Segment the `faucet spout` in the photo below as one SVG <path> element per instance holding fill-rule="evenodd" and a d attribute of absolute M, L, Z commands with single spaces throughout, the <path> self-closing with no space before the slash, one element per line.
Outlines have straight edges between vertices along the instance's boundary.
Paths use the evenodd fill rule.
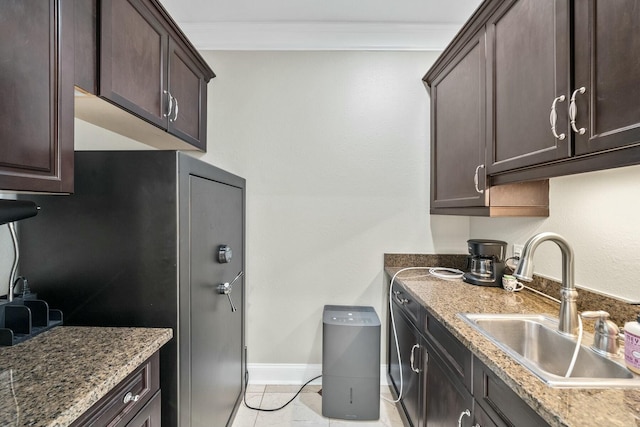
<path fill-rule="evenodd" d="M 549 232 L 544 232 L 533 236 L 525 243 L 519 263 L 514 274 L 516 278 L 526 281 L 532 281 L 533 277 L 533 255 L 538 246 L 545 241 L 552 241 L 558 245 L 562 254 L 562 279 L 561 302 L 558 331 L 563 334 L 571 336 L 577 336 L 579 321 L 577 307 L 577 298 L 578 294 L 575 287 L 574 274 L 574 256 L 572 248 L 566 240 L 561 236 L 555 233 Z"/>

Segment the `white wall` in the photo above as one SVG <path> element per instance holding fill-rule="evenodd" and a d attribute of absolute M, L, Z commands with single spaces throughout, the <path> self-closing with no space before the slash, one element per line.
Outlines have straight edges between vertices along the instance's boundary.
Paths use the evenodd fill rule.
<path fill-rule="evenodd" d="M 438 54 L 421 52 L 232 52 L 206 52 L 202 53 L 218 76 L 209 85 L 208 120 L 208 153 L 192 155 L 247 179 L 247 340 L 250 364 L 316 364 L 321 362 L 321 315 L 324 304 L 373 305 L 386 326 L 386 284 L 383 278 L 383 253 L 464 253 L 469 233 L 469 220 L 465 217 L 428 216 L 429 148 L 429 98 L 420 79 Z M 76 119 L 76 149 L 140 149 L 146 146 Z"/>
<path fill-rule="evenodd" d="M 576 285 L 628 300 L 640 302 L 640 287 L 637 282 L 640 275 L 640 226 L 638 213 L 640 209 L 640 165 L 623 168 L 550 179 L 550 216 L 545 219 L 500 219 L 474 218 L 470 220 L 471 238 L 492 238 L 504 240 L 510 243 L 523 243 L 531 236 L 542 231 L 551 231 L 561 234 L 568 240 L 575 252 Z M 534 256 L 535 272 L 557 280 L 561 278 L 561 253 L 555 244 L 547 242 L 541 245 Z"/>
<path fill-rule="evenodd" d="M 465 252 L 469 226 L 468 218 L 428 216 L 428 96 L 420 80 L 437 55 L 421 52 L 224 52 L 203 52 L 217 76 L 209 86 L 208 153 L 200 158 L 247 178 L 247 266 L 248 310 L 247 341 L 250 363 L 319 363 L 321 359 L 321 315 L 324 304 L 372 305 L 382 315 L 386 291 L 382 268 L 383 252 Z"/>
<path fill-rule="evenodd" d="M 538 231 L 549 230 L 565 235 L 576 251 L 577 284 L 640 300 L 637 284 L 640 229 L 636 215 L 640 207 L 640 166 L 636 167 L 551 179 L 551 216 L 546 219 L 487 219 L 428 215 L 429 170 L 428 159 L 429 117 L 428 98 L 420 79 L 437 55 L 424 52 L 203 52 L 218 76 L 209 84 L 209 151 L 196 156 L 247 179 L 247 268 L 248 310 L 247 341 L 250 363 L 320 363 L 322 305 L 326 304 L 368 304 L 383 315 L 386 290 L 382 270 L 382 253 L 465 253 L 467 238 L 497 238 L 519 243 Z M 137 144 L 83 122 L 76 121 L 76 148 L 137 148 Z M 536 272 L 560 278 L 560 252 L 550 243 L 543 244 L 535 258 Z M 8 264 L 9 251 L 0 251 L 2 265 Z"/>

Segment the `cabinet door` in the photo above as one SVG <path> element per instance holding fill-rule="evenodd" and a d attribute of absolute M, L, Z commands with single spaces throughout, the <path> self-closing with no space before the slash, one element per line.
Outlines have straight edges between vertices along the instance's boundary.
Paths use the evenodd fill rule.
<path fill-rule="evenodd" d="M 489 115 L 487 130 L 487 144 L 489 160 L 488 173 L 492 174 L 569 157 L 571 153 L 571 140 L 568 116 L 569 58 L 569 0 L 508 0 L 502 5 L 487 22 L 487 91 Z M 552 132 L 550 122 L 551 111 L 554 104 L 557 117 L 556 130 L 557 138 Z"/>
<path fill-rule="evenodd" d="M 97 95 L 98 57 L 98 33 L 97 29 L 98 5 L 98 0 L 75 1 L 75 25 L 74 38 L 75 86 L 86 92 Z"/>
<path fill-rule="evenodd" d="M 100 92 L 101 96 L 144 119 L 165 129 L 167 125 L 167 108 L 165 91 L 167 87 L 166 63 L 168 44 L 168 33 L 145 5 L 139 0 L 102 0 L 101 5 L 101 15 Z"/>
<path fill-rule="evenodd" d="M 206 150 L 206 118 L 207 88 L 205 80 L 193 61 L 184 49 L 171 38 L 169 44 L 169 90 L 171 106 L 171 112 L 169 118 L 168 131 L 202 150 Z"/>
<path fill-rule="evenodd" d="M 394 304 L 394 316 L 395 318 L 398 347 L 395 344 L 392 330 L 390 327 L 389 375 L 394 385 L 397 392 L 400 392 L 401 382 L 401 374 L 402 376 L 402 397 L 401 404 L 410 423 L 414 427 L 422 426 L 421 419 L 420 388 L 421 383 L 420 378 L 420 369 L 422 348 L 420 342 L 421 340 L 414 326 L 400 313 L 400 309 Z M 397 352 L 397 347 L 400 351 L 401 363 L 398 361 Z M 413 353 L 413 367 L 411 362 Z"/>
<path fill-rule="evenodd" d="M 466 427 L 470 427 L 472 422 L 473 398 L 458 379 L 454 377 L 433 349 L 429 345 L 427 368 L 424 378 L 425 406 L 425 415 L 426 425 L 430 427 L 447 427 L 459 425 Z M 460 419 L 462 424 L 457 424 Z"/>
<path fill-rule="evenodd" d="M 484 31 L 470 42 L 463 49 L 431 83 L 431 208 L 463 207 L 468 206 L 486 206 L 487 196 L 484 190 L 485 136 L 485 50 Z M 477 186 L 474 181 L 474 176 L 477 180 Z"/>
<path fill-rule="evenodd" d="M 575 0 L 575 46 L 574 50 L 575 70 L 575 84 L 572 91 L 585 87 L 584 93 L 576 92 L 575 97 L 577 110 L 575 126 L 577 130 L 575 148 L 577 154 L 584 154 L 626 146 L 640 143 L 640 62 L 637 54 L 640 50 L 640 39 L 637 35 L 640 31 L 640 2 L 636 0 L 618 0 L 614 2 L 591 0 Z M 584 129 L 584 133 L 580 134 L 580 129 Z"/>
<path fill-rule="evenodd" d="M 74 2 L 67 0 L 54 0 L 31 2 L 16 0 L 7 0 L 0 2 L 0 107 L 0 190 L 15 190 L 57 192 L 71 192 L 73 188 L 73 118 L 74 114 L 73 93 L 74 63 L 73 48 Z"/>
<path fill-rule="evenodd" d="M 189 198 L 189 216 L 188 241 L 183 244 L 189 248 L 188 286 L 181 286 L 181 294 L 190 301 L 188 309 L 181 307 L 181 317 L 189 326 L 190 347 L 181 349 L 191 354 L 182 354 L 190 363 L 190 368 L 182 373 L 190 380 L 184 382 L 181 387 L 189 387 L 181 396 L 181 406 L 180 425 L 184 427 L 205 427 L 226 425 L 242 393 L 242 382 L 244 295 L 244 281 L 242 276 L 233 284 L 229 295 L 219 293 L 219 285 L 231 282 L 244 267 L 243 215 L 244 209 L 243 189 L 238 188 L 190 174 L 188 186 Z M 218 261 L 218 248 L 223 245 L 229 246 L 233 252 L 230 262 Z"/>
<path fill-rule="evenodd" d="M 519 427 L 541 427 L 550 425 L 543 419 L 526 403 L 499 378 L 482 363 L 478 359 L 474 358 L 473 374 L 474 378 L 473 385 L 473 395 L 477 404 L 481 406 L 491 418 L 495 425 L 502 427 L 517 425 Z"/>
<path fill-rule="evenodd" d="M 472 387 L 472 352 L 456 338 L 428 311 L 424 318 L 424 326 L 425 336 L 428 340 L 430 345 L 438 351 L 440 357 L 447 362 L 447 365 L 453 375 L 470 391 Z"/>
<path fill-rule="evenodd" d="M 473 427 L 499 427 L 489 415 L 474 401 L 473 418 L 474 420 Z"/>

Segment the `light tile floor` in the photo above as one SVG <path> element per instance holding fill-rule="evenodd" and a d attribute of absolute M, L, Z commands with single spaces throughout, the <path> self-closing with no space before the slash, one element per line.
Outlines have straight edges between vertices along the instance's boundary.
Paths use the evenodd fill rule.
<path fill-rule="evenodd" d="M 285 427 L 403 427 L 400 416 L 394 404 L 388 402 L 383 399 L 380 400 L 380 419 L 376 421 L 349 421 L 326 418 L 322 416 L 322 398 L 319 392 L 322 386 L 314 385 L 306 386 L 293 402 L 280 411 L 270 412 L 255 411 L 247 408 L 243 402 L 238 411 L 234 421 L 232 427 L 268 427 L 272 426 Z M 246 395 L 247 404 L 254 407 L 269 408 L 280 407 L 292 398 L 298 390 L 300 386 L 249 385 Z M 387 387 L 381 387 L 381 395 L 391 400 L 391 395 Z"/>

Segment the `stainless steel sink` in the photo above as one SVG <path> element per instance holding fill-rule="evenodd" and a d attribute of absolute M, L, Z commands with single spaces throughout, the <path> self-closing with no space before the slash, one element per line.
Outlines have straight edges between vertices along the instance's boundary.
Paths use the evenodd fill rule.
<path fill-rule="evenodd" d="M 557 332 L 558 320 L 541 315 L 501 314 L 466 314 L 460 313 L 460 317 L 466 321 L 509 355 L 536 375 L 551 387 L 620 388 L 629 388 L 640 387 L 640 377 L 634 374 L 626 368 L 622 357 L 607 358 L 588 347 L 591 343 L 591 338 L 584 340 L 579 351 L 574 369 L 570 377 L 566 378 L 564 376 L 569 366 L 576 344 L 575 340 Z"/>

